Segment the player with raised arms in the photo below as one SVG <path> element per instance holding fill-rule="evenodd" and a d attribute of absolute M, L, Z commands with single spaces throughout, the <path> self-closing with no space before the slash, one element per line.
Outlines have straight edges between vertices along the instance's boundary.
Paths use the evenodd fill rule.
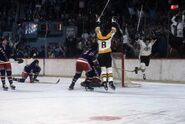
<path fill-rule="evenodd" d="M 98 25 L 95 29 L 96 34 L 98 41 L 97 39 L 98 47 L 98 59 L 101 69 L 102 85 L 104 86 L 105 90 L 108 90 L 108 88 L 107 84 L 109 84 L 109 87 L 114 90 L 116 89 L 116 88 L 113 82 L 112 66 L 112 62 L 111 51 L 112 53 L 111 45 L 111 41 L 116 32 L 116 29 L 113 25 L 111 28 L 110 32 L 107 34 L 105 34 L 103 35 L 101 30 L 104 30 L 103 28 L 107 28 L 106 27 L 102 27 L 102 28 L 103 29 L 99 28 L 101 27 L 101 23 L 99 18 L 97 21 Z M 112 25 L 115 21 L 114 18 L 113 20 L 112 18 Z"/>
<path fill-rule="evenodd" d="M 136 39 L 135 39 L 136 41 L 140 46 L 139 58 L 140 62 L 140 67 L 135 67 L 135 73 L 137 74 L 139 70 L 143 73 L 143 77 L 144 81 L 146 78 L 145 71 L 147 66 L 148 68 L 150 61 L 150 57 L 152 53 L 152 47 L 156 41 L 157 40 L 155 35 L 153 31 L 152 33 L 147 35 L 143 38 L 141 36 L 137 35 L 136 34 Z"/>

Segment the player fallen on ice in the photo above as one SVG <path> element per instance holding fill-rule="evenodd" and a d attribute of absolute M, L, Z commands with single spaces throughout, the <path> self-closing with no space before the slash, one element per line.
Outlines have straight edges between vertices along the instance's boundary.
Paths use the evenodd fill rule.
<path fill-rule="evenodd" d="M 97 56 L 97 47 L 94 47 L 90 48 L 81 54 L 79 58 L 76 61 L 76 72 L 69 87 L 69 90 L 73 90 L 76 82 L 81 76 L 82 72 L 85 71 L 86 75 L 86 79 L 84 83 L 85 88 L 89 90 L 94 90 L 94 88 L 90 86 L 90 82 L 91 83 L 93 78 L 91 77 L 94 75 L 94 71 L 93 67 L 97 65 L 98 65 Z"/>
<path fill-rule="evenodd" d="M 155 33 L 153 31 L 149 36 L 149 34 L 147 35 L 143 38 L 137 34 L 136 37 L 136 41 L 140 46 L 139 58 L 140 62 L 140 67 L 135 67 L 135 70 L 134 70 L 137 75 L 138 71 L 141 71 L 143 74 L 143 79 L 146 80 L 146 78 L 145 71 L 147 66 L 148 68 L 150 61 L 150 57 L 152 53 L 152 47 L 156 41 L 157 40 L 156 37 Z"/>
<path fill-rule="evenodd" d="M 38 60 L 34 60 L 31 64 L 25 66 L 23 72 L 22 73 L 22 77 L 20 78 L 13 78 L 14 81 L 16 81 L 24 83 L 28 76 L 29 76 L 30 80 L 30 83 L 38 82 L 39 80 L 38 81 L 37 77 L 39 74 L 41 70 L 40 66 L 39 65 L 39 61 Z"/>

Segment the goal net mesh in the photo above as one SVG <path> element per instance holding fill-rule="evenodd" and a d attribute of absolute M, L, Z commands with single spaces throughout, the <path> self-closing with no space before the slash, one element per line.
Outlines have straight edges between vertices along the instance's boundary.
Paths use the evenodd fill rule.
<path fill-rule="evenodd" d="M 135 73 L 133 72 L 127 72 L 125 68 L 126 68 L 125 65 L 125 58 L 123 53 L 112 53 L 112 63 L 113 73 L 114 83 L 117 85 L 121 85 L 123 87 L 137 87 L 141 85 L 135 83 L 134 84 L 128 76 L 128 73 Z"/>

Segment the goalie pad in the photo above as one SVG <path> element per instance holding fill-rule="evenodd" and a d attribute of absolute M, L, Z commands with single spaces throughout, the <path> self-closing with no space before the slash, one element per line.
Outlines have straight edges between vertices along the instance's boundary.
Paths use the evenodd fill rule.
<path fill-rule="evenodd" d="M 81 81 L 81 86 L 85 87 L 86 85 L 86 81 L 88 80 L 90 88 L 91 87 L 101 87 L 101 81 L 99 77 L 92 77 L 94 78 L 89 78 L 82 82 Z"/>
<path fill-rule="evenodd" d="M 91 81 L 93 83 L 99 83 L 100 85 L 101 81 L 99 77 L 93 77 Z"/>

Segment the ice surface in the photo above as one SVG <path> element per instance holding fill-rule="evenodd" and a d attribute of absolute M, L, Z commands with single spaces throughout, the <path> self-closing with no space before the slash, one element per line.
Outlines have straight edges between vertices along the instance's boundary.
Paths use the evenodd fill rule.
<path fill-rule="evenodd" d="M 141 87 L 131 88 L 125 88 L 117 87 L 116 91 L 109 90 L 107 93 L 103 88 L 97 88 L 92 92 L 88 92 L 82 87 L 79 84 L 82 79 L 78 81 L 75 87 L 75 91 L 68 91 L 68 87 L 71 81 L 71 78 L 60 78 L 61 80 L 59 84 L 42 84 L 36 83 L 32 84 L 28 83 L 14 83 L 18 88 L 14 91 L 10 90 L 8 91 L 4 91 L 0 87 L 0 124 L 185 124 L 185 85 L 181 84 L 169 84 L 142 82 L 135 82 L 140 83 L 143 85 Z M 57 81 L 58 77 L 39 77 L 41 82 L 53 82 Z"/>

